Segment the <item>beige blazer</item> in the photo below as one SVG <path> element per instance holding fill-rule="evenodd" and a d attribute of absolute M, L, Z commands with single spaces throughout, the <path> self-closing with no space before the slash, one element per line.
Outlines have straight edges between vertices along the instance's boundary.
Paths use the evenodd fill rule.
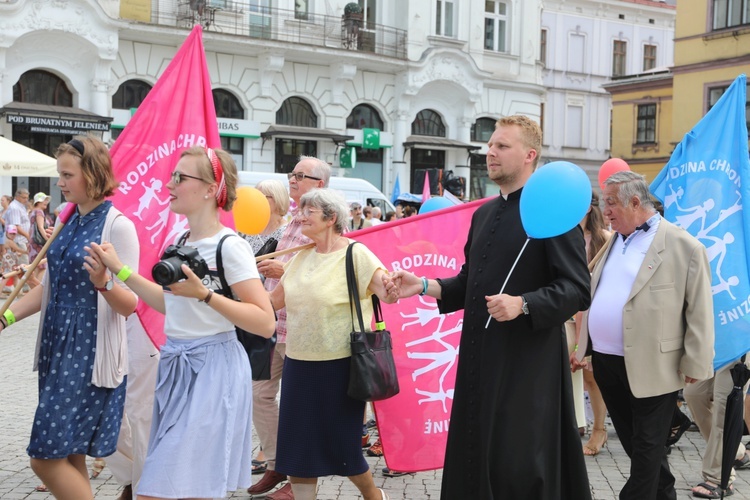
<path fill-rule="evenodd" d="M 650 397 L 676 391 L 683 387 L 685 375 L 702 381 L 713 376 L 714 338 L 714 322 L 710 268 L 704 245 L 685 231 L 662 218 L 652 244 L 646 254 L 623 310 L 623 337 L 626 369 L 631 390 L 637 398 Z M 595 296 L 602 272 L 615 239 L 621 236 L 616 233 L 608 241 L 604 255 L 595 266 L 592 273 L 591 295 Z M 577 359 L 581 360 L 585 354 L 589 340 L 587 310 L 583 316 Z"/>

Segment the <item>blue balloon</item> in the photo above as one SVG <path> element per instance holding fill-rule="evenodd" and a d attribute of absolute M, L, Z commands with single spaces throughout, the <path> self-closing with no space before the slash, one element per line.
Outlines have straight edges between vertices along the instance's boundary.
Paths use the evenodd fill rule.
<path fill-rule="evenodd" d="M 417 214 L 422 214 L 441 209 L 453 206 L 452 202 L 446 198 L 442 197 L 433 197 L 428 200 L 422 204 Z"/>
<path fill-rule="evenodd" d="M 545 165 L 539 168 L 531 175 L 523 189 L 520 200 L 520 213 L 523 226 L 528 236 L 537 239 L 554 237 L 565 233 L 575 227 L 584 217 L 591 202 L 592 187 L 588 175 L 578 166 L 570 162 L 556 161 Z"/>

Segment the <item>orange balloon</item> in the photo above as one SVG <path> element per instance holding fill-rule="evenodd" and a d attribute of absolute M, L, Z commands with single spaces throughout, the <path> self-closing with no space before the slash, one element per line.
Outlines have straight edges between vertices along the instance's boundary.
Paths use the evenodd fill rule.
<path fill-rule="evenodd" d="M 612 175 L 617 172 L 624 171 L 629 171 L 631 170 L 627 162 L 619 158 L 611 158 L 604 162 L 600 168 L 598 178 L 599 183 L 602 190 L 604 189 L 604 182 Z"/>
<path fill-rule="evenodd" d="M 270 206 L 264 194 L 256 188 L 245 186 L 236 189 L 237 198 L 233 206 L 232 211 L 236 229 L 238 231 L 248 235 L 256 235 L 262 232 L 268 224 L 270 217 Z"/>

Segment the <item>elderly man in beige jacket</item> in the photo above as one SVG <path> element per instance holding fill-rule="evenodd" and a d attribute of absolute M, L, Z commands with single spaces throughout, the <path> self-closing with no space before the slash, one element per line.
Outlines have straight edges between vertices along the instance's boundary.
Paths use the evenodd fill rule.
<path fill-rule="evenodd" d="M 615 173 L 606 181 L 603 196 L 605 204 L 604 214 L 610 221 L 615 233 L 606 246 L 602 257 L 593 269 L 591 286 L 592 302 L 589 311 L 584 315 L 578 354 L 570 359 L 574 369 L 580 368 L 590 340 L 594 373 L 616 431 L 631 461 L 630 476 L 619 496 L 620 500 L 675 500 L 676 492 L 664 449 L 677 399 L 677 392 L 686 385 L 712 377 L 714 335 L 710 269 L 705 247 L 685 231 L 665 220 L 655 211 L 643 176 L 628 171 Z"/>

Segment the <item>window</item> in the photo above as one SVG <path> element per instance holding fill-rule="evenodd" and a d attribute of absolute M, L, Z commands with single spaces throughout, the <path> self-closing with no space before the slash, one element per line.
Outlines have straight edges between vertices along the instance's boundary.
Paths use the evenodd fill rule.
<path fill-rule="evenodd" d="M 138 108 L 146 97 L 152 87 L 150 84 L 139 80 L 129 80 L 122 83 L 112 98 L 112 109 L 129 109 Z"/>
<path fill-rule="evenodd" d="M 215 109 L 217 117 L 221 118 L 244 119 L 244 110 L 238 98 L 228 91 L 220 89 L 217 89 L 212 91 Z"/>
<path fill-rule="evenodd" d="M 570 33 L 568 43 L 569 43 L 568 52 L 568 71 L 572 73 L 584 73 L 585 51 L 586 39 L 584 35 L 575 33 Z"/>
<path fill-rule="evenodd" d="M 584 109 L 582 105 L 572 105 L 568 104 L 566 112 L 565 143 L 565 147 L 578 148 L 583 147 L 582 139 L 583 135 L 583 121 Z"/>
<path fill-rule="evenodd" d="M 719 99 L 728 88 L 728 86 L 718 87 L 710 88 L 708 94 L 708 101 L 706 111 L 707 112 L 717 103 Z M 746 98 L 746 120 L 750 138 L 750 83 L 747 87 Z"/>
<path fill-rule="evenodd" d="M 436 21 L 435 34 L 437 35 L 449 37 L 455 37 L 455 32 L 454 28 L 455 24 L 454 11 L 454 2 L 450 0 L 436 0 Z"/>
<path fill-rule="evenodd" d="M 485 0 L 485 49 L 500 52 L 506 52 L 507 22 L 507 3 L 502 1 L 494 0 Z"/>
<path fill-rule="evenodd" d="M 492 118 L 488 118 L 479 118 L 473 125 L 472 123 L 470 134 L 472 142 L 478 142 L 487 143 L 490 139 L 493 133 L 494 133 L 496 120 Z"/>
<path fill-rule="evenodd" d="M 282 125 L 298 126 L 303 127 L 317 128 L 317 117 L 311 105 L 305 100 L 299 97 L 289 97 L 282 105 L 276 115 L 276 123 Z"/>
<path fill-rule="evenodd" d="M 643 71 L 647 71 L 656 68 L 656 49 L 657 49 L 655 45 L 644 45 L 643 60 Z"/>
<path fill-rule="evenodd" d="M 446 134 L 444 125 L 442 119 L 439 114 L 434 111 L 429 109 L 426 109 L 419 112 L 412 124 L 412 134 L 417 135 L 430 136 L 445 137 Z"/>
<path fill-rule="evenodd" d="M 308 20 L 308 0 L 295 0 L 295 10 L 294 8 L 295 19 L 302 20 Z"/>
<path fill-rule="evenodd" d="M 248 8 L 249 12 L 249 36 L 256 38 L 271 38 L 272 21 L 271 6 L 271 0 L 249 0 Z"/>
<path fill-rule="evenodd" d="M 626 64 L 627 46 L 627 42 L 623 41 L 619 41 L 615 40 L 613 46 L 613 63 L 612 76 L 622 76 L 626 74 Z"/>
<path fill-rule="evenodd" d="M 713 29 L 717 30 L 740 25 L 750 24 L 750 0 L 713 0 Z"/>
<path fill-rule="evenodd" d="M 353 129 L 373 128 L 382 131 L 384 130 L 384 123 L 376 109 L 369 105 L 364 104 L 360 104 L 353 109 L 346 122 L 346 128 Z"/>
<path fill-rule="evenodd" d="M 384 123 L 376 109 L 369 105 L 365 104 L 360 104 L 354 108 L 347 118 L 346 125 L 347 129 L 360 129 L 369 128 L 384 131 Z M 371 149 L 357 148 L 356 153 L 358 167 L 362 163 L 378 163 L 382 165 L 383 155 L 383 148 Z M 366 179 L 378 186 L 382 186 L 382 167 L 379 172 L 375 173 L 370 172 L 357 174 L 362 175 L 373 174 L 371 179 Z"/>
<path fill-rule="evenodd" d="M 244 110 L 238 98 L 228 91 L 221 89 L 216 89 L 212 91 L 217 118 L 244 119 Z M 237 166 L 241 171 L 244 163 L 243 155 L 244 151 L 244 138 L 240 137 L 235 137 L 221 136 L 221 148 L 231 154 Z"/>
<path fill-rule="evenodd" d="M 363 19 L 365 23 L 364 28 L 372 30 L 376 29 L 377 17 L 377 0 L 358 0 L 359 5 L 362 9 Z"/>
<path fill-rule="evenodd" d="M 548 30 L 542 29 L 540 33 L 540 61 L 546 65 L 547 61 L 547 38 Z"/>
<path fill-rule="evenodd" d="M 38 104 L 56 105 L 61 106 L 72 107 L 73 103 L 72 94 L 63 80 L 52 73 L 41 70 L 32 70 L 24 73 L 13 87 L 13 101 Z"/>
<path fill-rule="evenodd" d="M 637 120 L 636 143 L 641 144 L 656 143 L 656 103 L 637 105 Z"/>

